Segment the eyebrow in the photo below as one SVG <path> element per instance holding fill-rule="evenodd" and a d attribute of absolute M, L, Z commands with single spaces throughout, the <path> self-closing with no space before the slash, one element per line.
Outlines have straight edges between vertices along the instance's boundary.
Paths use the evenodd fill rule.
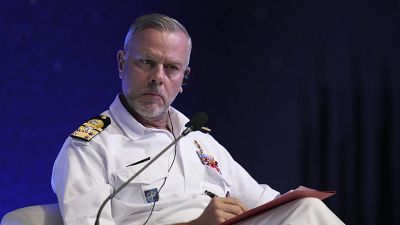
<path fill-rule="evenodd" d="M 172 60 L 168 60 L 167 59 L 166 64 L 170 64 L 175 65 L 181 67 L 183 67 L 183 64 L 177 61 Z"/>
<path fill-rule="evenodd" d="M 142 57 L 147 58 L 153 58 L 153 57 L 146 53 L 137 53 L 133 55 L 135 59 L 140 58 L 144 58 Z"/>
<path fill-rule="evenodd" d="M 154 58 L 158 58 L 150 55 L 151 54 L 145 53 L 138 53 L 134 55 L 134 59 L 136 60 L 142 58 L 151 59 L 149 60 L 154 60 Z M 173 59 L 168 59 L 167 57 L 166 62 L 166 64 L 170 64 L 178 66 L 181 68 L 184 68 L 185 63 L 182 63 L 178 61 Z M 157 61 L 156 59 L 155 61 Z"/>

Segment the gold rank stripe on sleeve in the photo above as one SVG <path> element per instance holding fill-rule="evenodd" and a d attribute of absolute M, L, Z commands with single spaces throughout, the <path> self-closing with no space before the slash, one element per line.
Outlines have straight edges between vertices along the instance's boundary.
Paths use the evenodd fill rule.
<path fill-rule="evenodd" d="M 101 132 L 109 125 L 110 125 L 111 121 L 109 117 L 102 115 L 91 118 L 89 121 L 88 121 L 83 124 L 69 136 L 87 141 L 89 141 L 94 137 Z"/>

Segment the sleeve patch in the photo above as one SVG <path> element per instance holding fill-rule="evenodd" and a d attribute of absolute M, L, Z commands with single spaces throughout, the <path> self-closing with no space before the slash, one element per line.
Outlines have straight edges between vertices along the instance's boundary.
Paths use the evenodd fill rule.
<path fill-rule="evenodd" d="M 109 117 L 102 115 L 91 118 L 89 121 L 88 121 L 83 124 L 69 136 L 84 140 L 88 142 L 89 141 L 98 134 L 104 130 L 107 126 L 111 124 L 111 121 Z"/>

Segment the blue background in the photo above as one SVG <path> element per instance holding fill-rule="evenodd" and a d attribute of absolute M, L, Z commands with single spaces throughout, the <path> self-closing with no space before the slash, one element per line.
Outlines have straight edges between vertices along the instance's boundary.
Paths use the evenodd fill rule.
<path fill-rule="evenodd" d="M 400 57 L 399 2 L 394 0 L 379 0 L 297 1 L 293 0 L 265 1 L 250 0 L 242 3 L 238 1 L 162 1 L 158 0 L 126 1 L 69 1 L 31 0 L 9 1 L 0 2 L 0 101 L 0 216 L 16 208 L 56 202 L 50 183 L 52 165 L 66 137 L 87 119 L 106 110 L 120 89 L 116 63 L 116 51 L 120 49 L 129 26 L 139 15 L 156 12 L 163 13 L 180 20 L 187 28 L 193 39 L 190 82 L 173 105 L 189 116 L 198 111 L 207 112 L 212 133 L 231 153 L 259 182 L 268 184 L 282 193 L 301 185 L 323 190 L 336 190 L 338 194 L 325 202 L 347 224 L 392 224 L 400 219 L 399 175 L 400 149 Z"/>

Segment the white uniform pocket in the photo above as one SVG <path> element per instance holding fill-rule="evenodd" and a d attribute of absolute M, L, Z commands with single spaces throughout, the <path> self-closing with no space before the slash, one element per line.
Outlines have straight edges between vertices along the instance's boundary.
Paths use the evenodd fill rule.
<path fill-rule="evenodd" d="M 229 179 L 225 174 L 225 176 L 221 174 L 214 168 L 208 166 L 204 166 L 204 179 L 203 188 L 205 191 L 209 191 L 215 194 L 220 197 L 225 197 L 226 195 L 230 190 L 231 183 Z"/>
<path fill-rule="evenodd" d="M 154 189 L 159 190 L 162 184 L 168 173 L 166 167 L 156 164 L 152 164 L 134 179 L 122 190 L 115 196 L 116 199 L 127 204 L 145 204 L 149 202 L 147 201 L 144 193 Z M 119 187 L 141 169 L 142 167 L 133 166 L 131 167 L 126 167 L 117 171 L 113 175 L 114 181 L 114 185 L 115 189 Z"/>

